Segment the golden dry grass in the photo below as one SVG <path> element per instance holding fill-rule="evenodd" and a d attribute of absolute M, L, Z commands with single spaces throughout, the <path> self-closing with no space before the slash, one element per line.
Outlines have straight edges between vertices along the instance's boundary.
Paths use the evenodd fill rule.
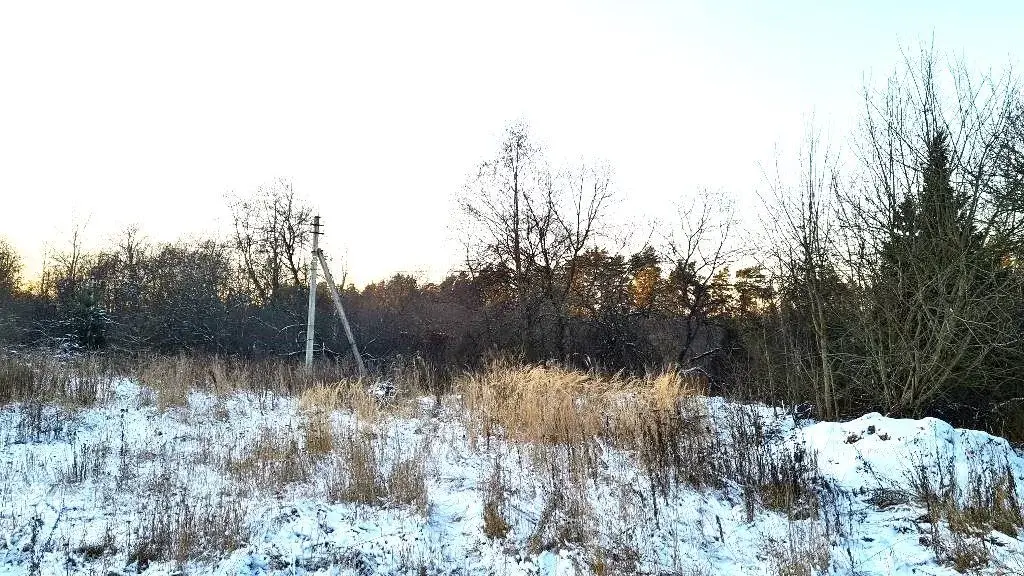
<path fill-rule="evenodd" d="M 106 399 L 111 390 L 110 384 L 119 371 L 99 357 L 86 355 L 68 360 L 59 360 L 42 352 L 14 356 L 0 355 L 0 406 L 15 402 L 31 402 L 56 404 L 68 409 L 87 407 Z"/>
<path fill-rule="evenodd" d="M 508 365 L 497 363 L 484 372 L 466 374 L 456 380 L 455 387 L 465 405 L 470 430 L 483 437 L 498 435 L 505 439 L 521 442 L 555 444 L 570 446 L 584 444 L 600 436 L 629 446 L 644 436 L 655 414 L 690 412 L 699 419 L 697 404 L 688 405 L 688 400 L 705 392 L 703 383 L 670 371 L 643 378 L 631 378 L 618 375 L 606 377 L 554 367 Z"/>
<path fill-rule="evenodd" d="M 179 568 L 196 559 L 212 559 L 221 557 L 241 547 L 249 538 L 241 505 L 237 498 L 206 499 L 191 497 L 185 492 L 178 496 L 160 495 L 154 505 L 143 517 L 135 540 L 130 542 L 128 559 L 138 572 L 143 572 L 153 561 L 173 561 Z M 107 547 L 113 547 L 113 540 L 104 539 L 104 553 Z"/>
<path fill-rule="evenodd" d="M 155 403 L 160 411 L 170 407 L 181 406 L 187 404 L 187 397 L 189 389 L 201 387 L 204 381 L 200 379 L 198 362 L 191 357 L 182 355 L 175 357 L 154 357 L 140 364 L 136 373 L 136 379 L 155 394 Z"/>
<path fill-rule="evenodd" d="M 594 548 L 598 520 L 590 506 L 595 487 L 612 479 L 602 465 L 625 454 L 646 474 L 642 486 L 630 486 L 629 497 L 644 491 L 643 506 L 651 506 L 657 519 L 659 500 L 680 484 L 702 487 L 734 482 L 752 504 L 784 513 L 791 519 L 815 519 L 819 512 L 813 484 L 797 464 L 765 450 L 766 441 L 755 415 L 735 406 L 735 417 L 712 419 L 703 397 L 707 388 L 701 379 L 670 371 L 639 377 L 574 371 L 555 366 L 520 365 L 497 362 L 481 371 L 458 375 L 441 411 L 461 413 L 472 443 L 492 442 L 536 471 L 544 507 L 522 535 L 533 552 L 569 545 L 595 550 L 592 568 L 599 573 L 630 573 L 629 543 L 609 554 Z M 265 425 L 248 443 L 214 455 L 209 445 L 196 456 L 225 470 L 240 490 L 301 490 L 299 483 L 312 483 L 330 499 L 376 506 L 407 505 L 422 511 L 427 507 L 431 452 L 428 445 L 396 446 L 388 432 L 392 419 L 419 405 L 417 395 L 439 378 L 425 371 L 407 371 L 397 398 L 383 398 L 370 391 L 365 380 L 328 378 L 325 373 L 304 374 L 294 365 L 179 356 L 149 358 L 135 372 L 161 409 L 186 404 L 190 390 L 204 390 L 224 397 L 234 391 L 282 391 L 297 399 L 300 417 L 297 429 Z M 484 535 L 498 540 L 524 528 L 522 520 L 508 504 L 503 472 L 498 466 L 484 490 L 482 516 Z M 820 536 L 797 535 L 794 541 L 778 544 L 779 574 L 807 575 L 829 561 Z M 148 542 L 138 550 L 138 558 L 185 558 L 196 545 L 167 533 L 180 530 L 163 516 L 153 516 Z M 88 479 L 101 457 L 83 447 L 61 478 L 66 484 L 79 484 Z M 1020 517 L 1002 513 L 1008 490 L 994 491 L 998 511 L 984 522 L 1014 529 Z M 24 368 L 0 366 L 0 388 L 6 376 L 12 390 L 32 389 Z M 204 519 L 230 525 L 238 523 L 230 514 L 221 519 Z M 222 403 L 218 420 L 230 417 Z M 962 516 L 973 517 L 981 512 L 961 510 Z M 954 550 L 948 556 L 969 556 Z M 946 515 L 951 525 L 960 520 Z M 278 398 L 274 393 L 259 398 Z"/>
<path fill-rule="evenodd" d="M 714 450 L 716 439 L 707 423 L 706 406 L 697 398 L 705 392 L 703 381 L 673 372 L 665 372 L 643 377 L 616 375 L 607 377 L 555 367 L 515 365 L 496 363 L 483 372 L 465 374 L 455 380 L 455 390 L 461 399 L 471 444 L 490 443 L 493 437 L 526 447 L 538 469 L 567 470 L 574 485 L 600 474 L 599 460 L 605 447 L 613 447 L 631 453 L 650 475 L 652 486 L 664 492 L 680 482 L 698 485 L 710 483 L 716 471 L 704 462 Z"/>
<path fill-rule="evenodd" d="M 496 457 L 491 475 L 485 487 L 483 495 L 484 504 L 483 509 L 483 532 L 489 539 L 505 539 L 512 527 L 506 518 L 507 513 L 506 490 L 504 475 L 500 461 Z"/>
<path fill-rule="evenodd" d="M 189 390 L 200 390 L 222 396 L 239 391 L 266 392 L 290 395 L 300 395 L 310 387 L 323 386 L 343 379 L 344 371 L 340 366 L 328 363 L 315 364 L 311 370 L 300 364 L 273 360 L 251 360 L 213 356 L 199 356 L 180 354 L 176 356 L 165 356 L 155 355 L 141 359 L 133 367 L 132 374 L 136 380 L 156 393 L 156 405 L 160 408 L 185 405 Z"/>
<path fill-rule="evenodd" d="M 975 462 L 969 463 L 967 486 L 958 485 L 957 472 L 952 462 L 944 463 L 939 461 L 938 478 L 931 477 L 926 466 L 922 463 L 915 466 L 915 473 L 910 479 L 916 502 L 923 507 L 930 530 L 929 540 L 937 561 L 951 566 L 959 572 L 975 571 L 988 565 L 991 559 L 986 540 L 992 531 L 999 531 L 1016 538 L 1024 524 L 1024 509 L 1016 496 L 1016 481 L 1010 469 L 985 469 Z M 939 528 L 943 522 L 949 531 Z"/>
<path fill-rule="evenodd" d="M 356 380 L 344 380 L 328 384 L 318 384 L 304 390 L 299 397 L 299 406 L 304 415 L 329 414 L 339 410 L 351 412 L 360 423 L 375 424 L 381 419 L 384 413 L 380 402 L 368 389 L 364 382 Z"/>

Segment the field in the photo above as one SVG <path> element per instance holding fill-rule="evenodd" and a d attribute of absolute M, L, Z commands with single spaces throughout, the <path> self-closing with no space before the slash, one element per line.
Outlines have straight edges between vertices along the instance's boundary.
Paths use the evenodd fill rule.
<path fill-rule="evenodd" d="M 674 373 L 653 374 L 643 378 L 582 373 L 555 367 L 495 363 L 485 370 L 461 374 L 443 388 L 429 372 L 411 367 L 368 381 L 347 380 L 324 370 L 308 375 L 293 366 L 183 357 L 141 359 L 126 370 L 89 357 L 59 359 L 32 355 L 0 358 L 0 573 L 5 574 L 747 574 L 1024 574 L 1023 519 L 1024 457 L 1004 440 L 978 431 L 958 430 L 936 419 L 898 420 L 871 413 L 847 423 L 813 422 L 780 407 L 746 405 L 706 395 L 701 380 Z"/>

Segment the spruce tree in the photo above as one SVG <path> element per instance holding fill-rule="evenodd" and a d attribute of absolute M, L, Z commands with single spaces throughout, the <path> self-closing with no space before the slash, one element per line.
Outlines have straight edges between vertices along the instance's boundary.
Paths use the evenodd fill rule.
<path fill-rule="evenodd" d="M 920 186 L 917 191 L 906 195 L 894 209 L 891 219 L 889 236 L 881 250 L 876 289 L 877 322 L 885 322 L 884 335 L 880 339 L 889 349 L 886 360 L 890 389 L 899 392 L 887 400 L 887 409 L 917 415 L 935 411 L 937 406 L 964 401 L 969 389 L 975 389 L 986 381 L 990 374 L 988 365 L 994 333 L 1000 329 L 999 304 L 994 299 L 1000 266 L 977 227 L 970 195 L 959 190 L 954 180 L 947 135 L 940 130 L 927 140 L 920 172 Z"/>

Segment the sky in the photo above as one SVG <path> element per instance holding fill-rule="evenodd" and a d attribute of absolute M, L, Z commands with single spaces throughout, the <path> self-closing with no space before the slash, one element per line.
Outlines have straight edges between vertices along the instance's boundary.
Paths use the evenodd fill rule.
<path fill-rule="evenodd" d="M 622 218 L 655 218 L 706 189 L 732 194 L 745 218 L 756 218 L 765 170 L 781 152 L 797 148 L 810 123 L 842 148 L 859 115 L 863 86 L 880 84 L 907 53 L 929 43 L 981 70 L 1006 68 L 1024 54 L 1024 3 L 1018 1 L 700 2 L 525 1 L 499 2 L 12 2 L 0 3 L 0 232 L 23 254 L 28 278 L 39 273 L 47 251 L 65 249 L 73 226 L 83 227 L 87 247 L 99 247 L 128 225 L 138 225 L 152 241 L 230 232 L 225 194 L 247 193 L 279 176 L 292 180 L 295 191 L 319 211 L 327 229 L 321 245 L 358 285 L 406 271 L 434 281 L 460 263 L 452 200 L 478 163 L 494 155 L 506 124 L 524 118 L 555 163 L 599 158 L 613 165 Z"/>

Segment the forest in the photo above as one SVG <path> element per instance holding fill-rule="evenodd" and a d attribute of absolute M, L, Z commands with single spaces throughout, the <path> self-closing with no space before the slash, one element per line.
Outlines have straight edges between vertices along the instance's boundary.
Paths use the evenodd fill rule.
<path fill-rule="evenodd" d="M 678 206 L 678 217 L 626 238 L 615 220 L 617 208 L 628 201 L 617 189 L 613 167 L 599 162 L 553 167 L 525 121 L 510 123 L 488 162 L 467 166 L 467 182 L 456 198 L 465 262 L 436 283 L 401 273 L 360 288 L 344 282 L 341 297 L 360 347 L 373 370 L 383 374 L 399 365 L 433 374 L 440 383 L 499 358 L 636 376 L 670 368 L 701 377 L 714 394 L 794 407 L 828 421 L 876 411 L 889 416 L 934 416 L 1024 442 L 1024 98 L 1011 75 L 979 74 L 928 52 L 909 59 L 884 85 L 866 87 L 858 123 L 840 152 L 810 129 L 793 171 L 766 180 L 761 206 L 743 206 L 761 217 L 755 226 L 721 193 L 693 191 Z M 46 349 L 127 358 L 179 354 L 301 363 L 304 344 L 313 207 L 284 177 L 227 200 L 233 218 L 230 236 L 151 242 L 142 226 L 125 229 L 100 250 L 86 251 L 76 230 L 67 245 L 49 254 L 41 277 L 24 277 L 21 256 L 0 237 L 0 345 L 12 351 Z M 317 285 L 317 361 L 353 371 L 352 359 L 325 284 Z"/>

